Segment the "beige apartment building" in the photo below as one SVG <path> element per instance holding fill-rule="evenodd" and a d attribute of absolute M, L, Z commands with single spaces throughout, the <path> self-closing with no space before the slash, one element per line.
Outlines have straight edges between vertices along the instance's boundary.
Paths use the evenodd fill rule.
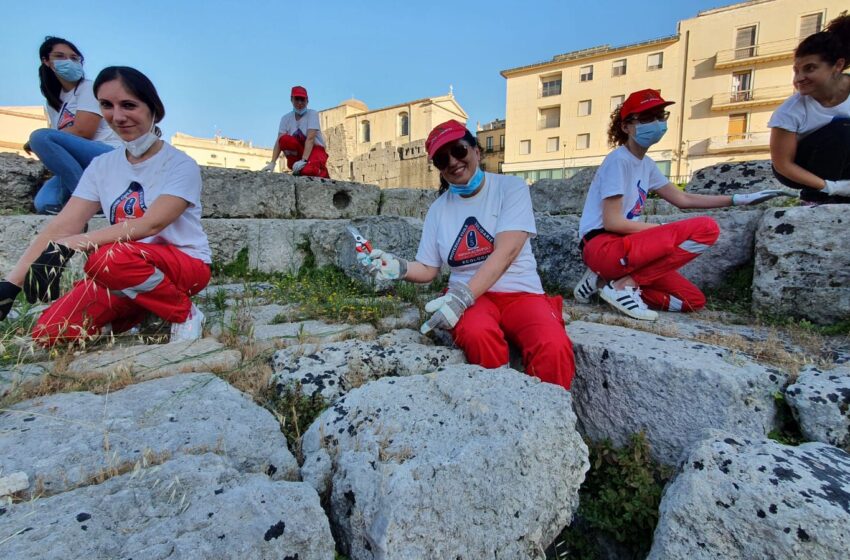
<path fill-rule="evenodd" d="M 200 165 L 215 167 L 232 168 L 250 170 L 260 170 L 271 160 L 272 152 L 271 148 L 256 147 L 249 141 L 228 138 L 217 134 L 212 138 L 201 138 L 178 132 L 171 137 L 170 144 L 187 154 Z M 285 165 L 285 161 L 281 159 L 278 165 Z"/>
<path fill-rule="evenodd" d="M 532 182 L 538 179 L 567 177 L 585 167 L 598 165 L 611 149 L 606 141 L 610 114 L 629 92 L 647 88 L 660 89 L 663 97 L 673 101 L 667 135 L 648 152 L 665 174 L 675 181 L 686 180 L 694 171 L 716 163 L 769 158 L 767 121 L 775 108 L 794 91 L 791 85 L 793 52 L 800 40 L 817 31 L 848 6 L 845 0 L 754 0 L 700 12 L 696 17 L 679 22 L 677 34 L 623 46 L 600 46 L 558 55 L 550 60 L 501 72 L 506 79 L 506 139 L 504 172 L 519 175 Z"/>
<path fill-rule="evenodd" d="M 482 153 L 481 166 L 482 170 L 492 172 L 501 173 L 504 159 L 506 123 L 504 119 L 495 119 L 495 120 L 482 126 L 477 126 L 477 139 L 483 150 Z"/>
<path fill-rule="evenodd" d="M 44 106 L 6 106 L 0 108 L 0 152 L 10 152 L 26 157 L 34 157 L 27 154 L 23 150 L 23 146 L 28 140 L 31 133 L 35 130 L 48 127 L 49 125 Z"/>

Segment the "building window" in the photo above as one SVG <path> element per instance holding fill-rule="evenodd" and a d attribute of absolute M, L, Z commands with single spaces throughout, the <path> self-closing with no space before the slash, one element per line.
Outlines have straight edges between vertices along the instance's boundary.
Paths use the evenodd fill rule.
<path fill-rule="evenodd" d="M 822 30 L 823 22 L 823 13 L 817 13 L 815 14 L 805 15 L 801 17 L 799 38 L 801 41 L 807 37 Z"/>
<path fill-rule="evenodd" d="M 407 112 L 400 113 L 398 118 L 399 124 L 398 123 L 399 129 L 399 136 L 409 136 L 409 116 Z"/>
<path fill-rule="evenodd" d="M 576 150 L 587 149 L 590 147 L 590 136 L 589 132 L 584 134 L 578 134 L 576 138 Z"/>
<path fill-rule="evenodd" d="M 519 155 L 526 155 L 530 154 L 531 150 L 531 140 L 521 140 L 519 146 Z"/>
<path fill-rule="evenodd" d="M 551 137 L 547 138 L 546 147 L 546 153 L 557 152 L 559 149 L 559 137 Z"/>
<path fill-rule="evenodd" d="M 500 135 L 500 149 L 504 149 L 505 145 L 505 135 Z"/>
<path fill-rule="evenodd" d="M 756 50 L 756 26 L 747 26 L 736 30 L 735 47 L 735 59 L 741 59 L 755 56 Z"/>
<path fill-rule="evenodd" d="M 486 171 L 486 164 L 483 162 L 482 161 L 479 165 L 479 166 L 482 171 Z"/>
<path fill-rule="evenodd" d="M 728 141 L 730 143 L 744 140 L 746 137 L 748 126 L 748 113 L 742 113 L 740 114 L 735 114 L 729 115 L 728 130 Z"/>
<path fill-rule="evenodd" d="M 370 126 L 370 122 L 367 120 L 362 120 L 360 126 L 360 141 L 365 143 L 366 142 L 370 142 L 371 135 Z"/>
<path fill-rule="evenodd" d="M 626 74 L 626 59 L 622 59 L 612 62 L 612 76 L 616 77 L 617 76 L 622 76 Z"/>
<path fill-rule="evenodd" d="M 560 126 L 560 105 L 555 107 L 540 109 L 540 128 L 548 129 L 549 128 L 556 128 Z"/>
<path fill-rule="evenodd" d="M 485 146 L 487 151 L 490 152 L 493 150 L 493 136 L 488 136 L 485 142 Z"/>
<path fill-rule="evenodd" d="M 583 100 L 578 102 L 578 116 L 587 116 L 591 114 L 592 108 L 592 100 Z"/>
<path fill-rule="evenodd" d="M 245 158 L 240 158 L 239 160 L 240 162 L 244 162 L 246 161 Z"/>
<path fill-rule="evenodd" d="M 212 154 L 211 153 L 210 158 L 215 159 L 218 157 L 217 154 Z"/>
<path fill-rule="evenodd" d="M 625 99 L 625 95 L 615 95 L 610 98 L 610 111 L 614 111 L 623 103 Z"/>
<path fill-rule="evenodd" d="M 580 76 L 580 82 L 592 81 L 593 77 L 593 65 L 589 65 L 585 66 L 579 68 Z"/>
<path fill-rule="evenodd" d="M 649 54 L 647 58 L 647 69 L 651 71 L 652 70 L 657 70 L 663 68 L 663 52 Z"/>
<path fill-rule="evenodd" d="M 732 87 L 730 99 L 731 102 L 735 102 L 748 101 L 752 99 L 752 70 L 746 71 L 734 72 L 732 76 Z"/>
<path fill-rule="evenodd" d="M 542 83 L 541 86 L 541 97 L 547 97 L 561 94 L 562 79 L 559 75 L 555 77 L 551 77 L 541 78 Z"/>

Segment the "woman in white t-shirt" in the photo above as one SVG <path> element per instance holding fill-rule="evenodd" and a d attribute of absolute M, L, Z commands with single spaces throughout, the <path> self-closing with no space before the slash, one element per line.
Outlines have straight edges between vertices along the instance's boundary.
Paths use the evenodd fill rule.
<path fill-rule="evenodd" d="M 801 189 L 800 199 L 812 203 L 850 203 L 850 75 L 843 73 L 850 65 L 850 16 L 845 13 L 831 21 L 825 30 L 809 36 L 800 43 L 795 52 L 793 83 L 797 91 L 774 112 L 768 124 L 771 129 L 770 148 L 775 175 L 779 181 L 788 186 Z"/>
<path fill-rule="evenodd" d="M 273 171 L 280 153 L 283 153 L 293 174 L 298 175 L 330 178 L 326 165 L 328 157 L 325 147 L 325 140 L 321 132 L 318 111 L 306 108 L 309 101 L 307 90 L 301 86 L 293 86 L 290 99 L 294 110 L 288 113 L 281 118 L 273 151 L 272 161 L 263 168 L 264 171 Z"/>
<path fill-rule="evenodd" d="M 194 340 L 201 336 L 203 315 L 189 299 L 206 286 L 210 277 L 210 249 L 201 222 L 201 179 L 199 167 L 190 157 L 161 140 L 158 124 L 166 111 L 151 81 L 139 71 L 126 67 L 108 67 L 99 74 L 93 86 L 105 119 L 122 140 L 124 147 L 94 158 L 64 209 L 44 227 L 0 285 L 0 320 L 6 317 L 17 294 L 23 289 L 28 301 L 50 301 L 58 297 L 59 279 L 66 261 L 77 251 L 89 253 L 84 269 L 86 277 L 44 311 L 33 328 L 33 339 L 46 346 L 96 335 L 109 324 L 115 334 L 139 324 L 149 311 L 172 324 L 172 341 Z M 97 231 L 82 233 L 89 219 L 101 209 L 111 224 Z"/>
<path fill-rule="evenodd" d="M 411 262 L 377 249 L 361 259 L 379 278 L 424 283 L 433 281 L 445 264 L 451 271 L 447 293 L 425 305 L 425 310 L 433 314 L 422 327 L 423 334 L 437 327 L 451 330 L 454 340 L 464 351 L 469 362 L 490 368 L 507 365 L 509 356 L 508 341 L 519 347 L 528 374 L 569 389 L 575 370 L 573 351 L 562 318 L 562 297 L 547 297 L 543 290 L 530 244 L 536 230 L 529 189 L 521 178 L 483 172 L 480 168 L 480 149 L 474 136 L 459 121 L 451 120 L 436 126 L 426 141 L 426 150 L 441 175 L 440 195 L 428 210 L 416 259 Z"/>
<path fill-rule="evenodd" d="M 584 304 L 598 290 L 602 299 L 623 313 L 637 319 L 655 320 L 659 314 L 646 306 L 669 311 L 696 311 L 704 306 L 706 300 L 700 290 L 676 271 L 712 246 L 720 233 L 716 223 L 711 217 L 697 217 L 661 225 L 640 221 L 647 195 L 652 192 L 679 208 L 710 208 L 752 204 L 785 194 L 777 190 L 735 195 L 703 195 L 683 192 L 665 178 L 646 151 L 666 133 L 669 113 L 665 108 L 674 103 L 664 100 L 656 90 L 647 89 L 632 93 L 612 114 L 608 135 L 610 144 L 618 147 L 606 157 L 596 173 L 589 189 L 579 225 L 580 246 L 587 269 L 574 290 L 575 299 Z"/>
<path fill-rule="evenodd" d="M 37 212 L 43 214 L 56 214 L 64 205 L 75 189 L 84 170 L 95 157 L 120 146 L 120 139 L 103 120 L 99 105 L 92 91 L 92 81 L 84 79 L 83 55 L 70 41 L 56 37 L 47 37 L 39 49 L 41 63 L 39 70 L 40 87 L 45 98 L 51 128 L 35 130 L 24 148 L 28 153 L 35 153 L 54 176 L 45 183 L 35 196 L 34 203 Z"/>

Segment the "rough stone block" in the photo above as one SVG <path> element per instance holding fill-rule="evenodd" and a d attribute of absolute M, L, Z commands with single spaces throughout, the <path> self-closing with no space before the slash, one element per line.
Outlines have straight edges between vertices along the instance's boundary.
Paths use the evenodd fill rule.
<path fill-rule="evenodd" d="M 542 179 L 535 182 L 530 188 L 532 203 L 535 212 L 554 214 L 581 214 L 589 188 L 598 167 L 590 167 L 580 171 L 568 179 Z"/>
<path fill-rule="evenodd" d="M 201 167 L 203 184 L 202 197 L 202 211 L 204 217 L 215 218 L 292 218 L 296 215 L 295 178 L 288 174 L 259 172 L 235 169 L 223 169 L 208 167 Z"/>
<path fill-rule="evenodd" d="M 382 200 L 380 210 L 380 215 L 412 217 L 424 220 L 426 214 L 430 206 L 436 199 L 438 195 L 438 189 L 424 189 L 393 188 L 389 189 L 382 189 L 381 194 Z"/>
<path fill-rule="evenodd" d="M 850 365 L 824 371 L 813 366 L 809 366 L 800 373 L 795 382 L 786 389 L 785 397 L 799 423 L 803 435 L 807 440 L 823 442 L 850 451 Z"/>
<path fill-rule="evenodd" d="M 43 165 L 37 160 L 24 157 L 9 153 L 0 153 L 0 210 L 19 212 L 29 212 L 34 211 L 33 198 L 45 179 L 45 170 Z"/>
<path fill-rule="evenodd" d="M 332 219 L 351 218 L 377 215 L 380 196 L 379 186 L 356 183 L 304 177 L 296 177 L 295 182 L 295 190 L 298 214 L 304 218 Z"/>

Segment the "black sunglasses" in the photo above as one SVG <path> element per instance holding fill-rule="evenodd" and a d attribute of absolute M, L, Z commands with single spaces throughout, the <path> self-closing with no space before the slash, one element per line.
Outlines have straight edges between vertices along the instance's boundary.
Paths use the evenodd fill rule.
<path fill-rule="evenodd" d="M 669 119 L 670 113 L 669 111 L 660 111 L 662 112 L 644 113 L 630 117 L 627 122 L 632 123 L 638 122 L 636 123 L 646 124 L 658 121 L 665 122 Z"/>
<path fill-rule="evenodd" d="M 447 168 L 449 164 L 449 155 L 451 155 L 454 159 L 459 160 L 466 158 L 469 152 L 469 148 L 466 144 L 458 142 L 454 144 L 446 150 L 439 150 L 434 156 L 432 160 L 434 166 L 441 171 Z"/>
<path fill-rule="evenodd" d="M 292 100 L 295 101 L 302 102 L 306 101 L 307 98 L 299 96 L 293 96 Z"/>

